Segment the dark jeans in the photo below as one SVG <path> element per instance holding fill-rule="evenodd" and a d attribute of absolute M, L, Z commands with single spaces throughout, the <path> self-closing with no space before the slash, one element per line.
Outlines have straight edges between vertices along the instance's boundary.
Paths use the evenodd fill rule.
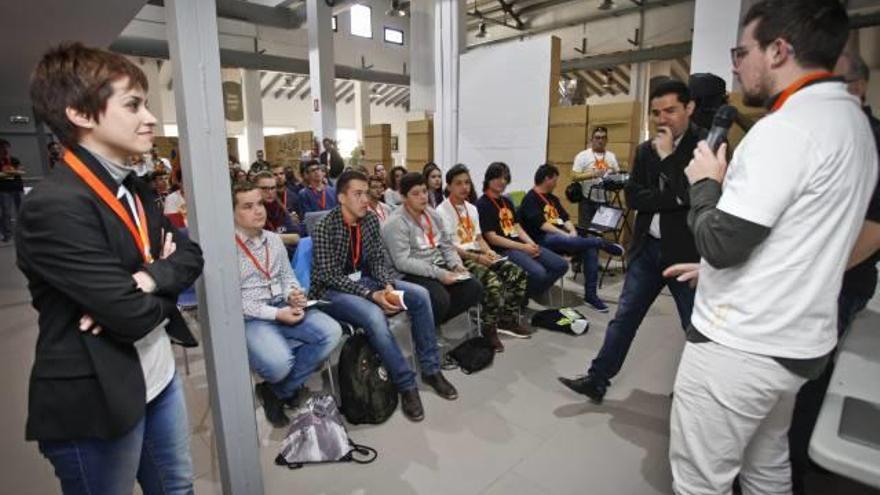
<path fill-rule="evenodd" d="M 395 385 L 400 392 L 416 388 L 415 374 L 404 357 L 391 331 L 387 317 L 376 303 L 357 295 L 332 290 L 328 290 L 323 298 L 332 304 L 322 306 L 322 310 L 335 319 L 347 322 L 364 329 L 372 347 L 379 354 Z M 411 332 L 422 373 L 429 375 L 440 371 L 440 360 L 429 294 L 426 289 L 418 285 L 403 281 L 396 281 L 394 285 L 396 289 L 404 291 L 404 302 L 411 320 Z M 384 286 L 365 276 L 360 283 L 373 289 L 380 289 Z"/>
<path fill-rule="evenodd" d="M 568 271 L 569 266 L 566 259 L 541 246 L 539 255 L 534 258 L 523 251 L 514 249 L 498 251 L 524 270 L 527 276 L 527 297 L 535 297 L 546 292 Z"/>
<path fill-rule="evenodd" d="M 146 405 L 145 415 L 132 430 L 121 437 L 107 440 L 89 439 L 62 441 L 41 441 L 38 446 L 42 454 L 50 460 L 61 483 L 62 490 L 65 495 L 108 494 L 132 493 L 136 479 L 145 495 L 162 494 L 193 494 L 193 470 L 189 447 L 190 437 L 184 394 L 180 379 L 175 375 L 171 383 L 154 399 Z"/>
<path fill-rule="evenodd" d="M 440 325 L 467 311 L 469 308 L 479 304 L 482 298 L 483 288 L 479 281 L 473 278 L 450 285 L 445 285 L 435 279 L 411 275 L 405 275 L 404 280 L 424 287 L 429 292 L 435 325 Z"/>
<path fill-rule="evenodd" d="M 793 490 L 794 495 L 805 494 L 805 476 L 810 470 L 810 460 L 808 452 L 809 444 L 830 380 L 834 367 L 833 362 L 829 362 L 823 374 L 817 379 L 808 381 L 798 392 L 792 417 L 792 422 L 789 431 L 789 443 Z M 849 296 L 841 293 L 838 299 L 838 337 L 842 338 L 848 330 L 854 318 L 867 304 L 869 298 L 861 296 Z"/>
<path fill-rule="evenodd" d="M 588 229 L 596 212 L 603 203 L 599 203 L 587 198 L 579 202 L 578 213 L 578 226 L 583 229 Z"/>
<path fill-rule="evenodd" d="M 602 348 L 592 362 L 587 374 L 604 381 L 607 386 L 611 380 L 621 369 L 636 333 L 647 312 L 665 285 L 669 286 L 680 317 L 682 328 L 686 329 L 689 325 L 694 302 L 695 290 L 685 283 L 663 277 L 662 272 L 664 268 L 660 259 L 660 241 L 649 237 L 645 242 L 644 247 L 634 259 L 630 260 L 616 314 L 608 326 Z"/>
<path fill-rule="evenodd" d="M 11 239 L 13 232 L 13 222 L 17 214 L 20 192 L 10 192 L 0 191 L 0 236 L 3 240 L 7 240 Z"/>
<path fill-rule="evenodd" d="M 552 233 L 545 235 L 541 243 L 545 247 L 557 253 L 564 253 L 581 257 L 584 276 L 584 298 L 597 297 L 598 263 L 598 250 L 608 242 L 602 238 L 593 236 L 587 237 L 565 235 Z"/>

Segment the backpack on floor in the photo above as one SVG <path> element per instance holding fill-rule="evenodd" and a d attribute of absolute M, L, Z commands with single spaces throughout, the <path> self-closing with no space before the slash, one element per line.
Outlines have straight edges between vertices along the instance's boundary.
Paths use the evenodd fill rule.
<path fill-rule="evenodd" d="M 380 424 L 386 421 L 397 408 L 398 394 L 389 374 L 382 364 L 380 356 L 373 350 L 365 334 L 356 334 L 346 340 L 342 347 L 338 365 L 339 382 L 341 402 L 340 410 L 350 424 Z"/>
<path fill-rule="evenodd" d="M 349 437 L 333 397 L 328 394 L 320 394 L 311 397 L 293 413 L 288 433 L 282 443 L 280 452 L 275 460 L 276 465 L 297 469 L 307 464 L 313 464 L 337 462 L 352 462 L 360 464 L 372 463 L 377 457 L 377 452 L 372 448 L 354 443 Z"/>
<path fill-rule="evenodd" d="M 486 368 L 493 363 L 495 355 L 495 349 L 486 337 L 479 336 L 466 340 L 457 346 L 448 353 L 448 357 L 456 364 L 463 373 L 470 374 Z"/>
<path fill-rule="evenodd" d="M 589 328 L 589 319 L 573 308 L 560 308 L 558 309 L 550 309 L 537 312 L 531 319 L 531 325 L 537 327 L 560 332 L 569 333 L 575 335 L 581 335 L 587 332 Z"/>

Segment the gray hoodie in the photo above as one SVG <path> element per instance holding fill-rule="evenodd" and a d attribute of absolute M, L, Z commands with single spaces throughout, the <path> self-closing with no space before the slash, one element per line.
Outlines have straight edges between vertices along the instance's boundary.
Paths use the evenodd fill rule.
<path fill-rule="evenodd" d="M 394 211 L 382 227 L 382 234 L 383 240 L 391 256 L 394 266 L 403 273 L 430 278 L 438 279 L 448 271 L 445 267 L 452 269 L 463 264 L 442 224 L 442 219 L 436 211 L 429 207 L 423 212 L 430 218 L 435 244 L 434 248 L 427 244 L 425 231 L 415 221 L 407 211 L 405 207 L 401 206 Z"/>

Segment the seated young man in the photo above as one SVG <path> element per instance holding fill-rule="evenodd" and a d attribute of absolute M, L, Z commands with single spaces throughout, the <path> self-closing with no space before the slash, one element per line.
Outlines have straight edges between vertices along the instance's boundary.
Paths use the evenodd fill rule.
<path fill-rule="evenodd" d="M 499 332 L 518 338 L 530 338 L 532 332 L 520 323 L 517 316 L 526 293 L 527 279 L 525 272 L 515 264 L 507 260 L 502 261 L 502 257 L 492 250 L 483 238 L 480 227 L 479 214 L 476 207 L 466 199 L 471 195 L 472 186 L 469 172 L 466 166 L 459 164 L 451 168 L 446 175 L 446 182 L 449 195 L 437 208 L 445 230 L 470 273 L 481 282 L 484 288 L 482 319 L 483 334 L 492 342 L 496 352 L 503 352 L 504 348 L 498 336 Z"/>
<path fill-rule="evenodd" d="M 245 333 L 250 364 L 253 370 L 266 381 L 256 385 L 257 395 L 262 402 L 267 420 L 275 427 L 284 427 L 289 421 L 284 411 L 284 405 L 295 406 L 301 389 L 308 378 L 338 344 L 341 337 L 341 327 L 334 319 L 316 309 L 305 309 L 306 298 L 291 268 L 280 236 L 264 229 L 267 217 L 260 191 L 251 183 L 244 183 L 233 186 L 234 221 L 239 258 L 243 311 L 245 319 Z"/>
<path fill-rule="evenodd" d="M 272 166 L 271 171 L 276 180 L 278 201 L 297 223 L 301 220 L 301 211 L 299 193 L 302 187 L 297 184 L 288 182 L 288 175 L 283 165 L 277 164 Z"/>
<path fill-rule="evenodd" d="M 527 276 L 527 286 L 526 293 L 531 299 L 547 292 L 568 270 L 568 263 L 559 255 L 535 243 L 529 235 L 515 219 L 514 206 L 511 200 L 503 195 L 510 180 L 510 170 L 504 162 L 493 162 L 488 168 L 484 176 L 483 189 L 484 193 L 476 203 L 481 230 L 486 241 L 496 251 L 524 270 Z"/>
<path fill-rule="evenodd" d="M 440 361 L 429 295 L 425 288 L 401 280 L 392 267 L 381 239 L 378 216 L 368 213 L 368 184 L 366 176 L 358 172 L 346 171 L 337 180 L 339 205 L 318 222 L 312 234 L 314 254 L 311 276 L 311 297 L 331 302 L 322 308 L 334 318 L 355 324 L 364 329 L 372 346 L 379 355 L 393 382 L 400 393 L 403 413 L 412 421 L 420 421 L 425 417 L 416 382 L 416 375 L 404 357 L 391 332 L 387 317 L 403 310 L 395 290 L 403 291 L 403 302 L 411 320 L 411 331 L 424 382 L 430 386 L 443 398 L 454 401 L 458 396 L 457 391 L 445 378 L 440 370 Z"/>
<path fill-rule="evenodd" d="M 330 210 L 337 206 L 337 197 L 335 189 L 326 183 L 325 178 L 326 173 L 324 168 L 318 161 L 313 160 L 303 164 L 303 175 L 306 186 L 299 193 L 299 199 L 301 211 L 304 219 L 306 213 Z"/>
<path fill-rule="evenodd" d="M 400 180 L 400 191 L 403 203 L 391 216 L 382 228 L 382 236 L 395 267 L 404 274 L 405 279 L 426 288 L 430 294 L 434 318 L 437 325 L 443 324 L 478 303 L 482 296 L 482 286 L 476 279 L 472 278 L 443 227 L 442 221 L 435 209 L 428 207 L 428 195 L 424 176 L 418 173 L 407 173 Z"/>
<path fill-rule="evenodd" d="M 553 192 L 558 181 L 559 171 L 555 166 L 548 164 L 539 166 L 534 179 L 535 187 L 526 194 L 518 211 L 520 221 L 530 236 L 543 246 L 558 253 L 581 255 L 584 274 L 584 302 L 597 311 L 605 313 L 609 311 L 608 306 L 597 295 L 598 261 L 597 249 L 601 249 L 611 255 L 620 256 L 625 252 L 622 246 L 599 237 L 583 237 L 579 236 L 567 213 Z"/>
<path fill-rule="evenodd" d="M 265 229 L 278 234 L 284 244 L 288 254 L 288 259 L 292 257 L 300 238 L 300 225 L 294 221 L 291 215 L 278 200 L 278 190 L 276 178 L 269 171 L 264 171 L 257 174 L 254 182 L 260 192 L 266 213 L 266 220 Z"/>
<path fill-rule="evenodd" d="M 379 219 L 380 224 L 384 224 L 390 216 L 392 212 L 391 208 L 383 202 L 385 189 L 385 180 L 383 176 L 379 175 L 373 175 L 368 178 L 369 186 L 369 203 L 368 208 L 376 214 Z"/>

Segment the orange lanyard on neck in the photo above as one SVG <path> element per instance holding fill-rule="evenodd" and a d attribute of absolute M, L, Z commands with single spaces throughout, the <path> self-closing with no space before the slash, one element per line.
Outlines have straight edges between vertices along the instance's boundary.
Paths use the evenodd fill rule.
<path fill-rule="evenodd" d="M 96 175 L 69 150 L 64 153 L 64 161 L 86 184 L 123 222 L 140 250 L 145 262 L 150 264 L 153 260 L 150 251 L 149 233 L 147 220 L 141 200 L 136 194 L 129 192 L 134 196 L 138 218 L 140 225 L 136 226 L 126 211 L 122 203 Z"/>
<path fill-rule="evenodd" d="M 473 224 L 469 216 L 466 203 L 461 204 L 465 209 L 465 217 L 463 218 L 458 209 L 458 206 L 450 200 L 450 204 L 455 212 L 459 223 L 469 232 L 473 231 Z"/>
<path fill-rule="evenodd" d="M 833 77 L 833 73 L 826 71 L 821 71 L 819 72 L 811 73 L 797 80 L 786 88 L 777 99 L 771 108 L 771 112 L 774 112 L 781 108 L 790 96 L 808 84 L 817 80 L 827 78 Z"/>
<path fill-rule="evenodd" d="M 533 190 L 545 204 L 550 207 L 551 211 L 551 215 L 555 218 L 558 217 L 558 212 L 554 205 L 550 203 L 544 195 L 535 189 Z"/>
<path fill-rule="evenodd" d="M 242 240 L 236 234 L 235 238 L 237 244 L 250 260 L 254 266 L 267 280 L 271 280 L 271 275 L 269 271 L 270 267 L 270 262 L 268 242 L 264 244 L 265 256 L 265 268 L 261 265 L 254 255 Z"/>
<path fill-rule="evenodd" d="M 431 222 L 430 218 L 427 214 L 423 212 L 421 216 L 425 218 L 427 225 L 427 230 L 423 227 L 421 221 L 421 217 L 415 218 L 414 219 L 418 225 L 425 235 L 429 242 L 431 247 L 436 247 L 433 230 L 433 226 Z"/>
<path fill-rule="evenodd" d="M 486 195 L 500 213 L 502 209 L 507 209 L 507 206 L 505 202 L 502 207 L 491 195 L 487 193 Z"/>

